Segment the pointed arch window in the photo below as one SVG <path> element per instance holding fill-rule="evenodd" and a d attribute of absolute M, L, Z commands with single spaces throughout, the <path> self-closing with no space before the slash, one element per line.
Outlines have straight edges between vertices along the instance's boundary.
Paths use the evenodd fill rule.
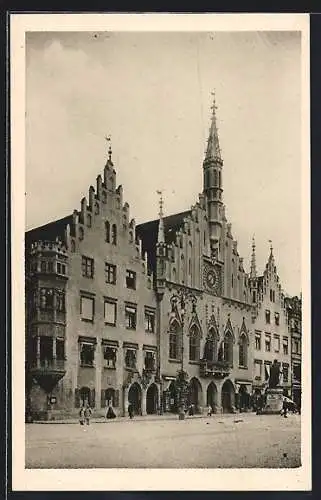
<path fill-rule="evenodd" d="M 216 188 L 217 184 L 217 172 L 218 171 L 214 170 L 214 185 Z"/>
<path fill-rule="evenodd" d="M 195 325 L 193 325 L 190 330 L 189 341 L 189 360 L 192 361 L 199 361 L 200 355 L 200 335 L 198 327 Z"/>
<path fill-rule="evenodd" d="M 169 332 L 169 358 L 171 359 L 178 360 L 179 358 L 179 325 L 177 321 L 173 321 L 170 325 Z"/>
<path fill-rule="evenodd" d="M 107 220 L 105 223 L 105 241 L 108 243 L 110 243 L 110 224 Z"/>
<path fill-rule="evenodd" d="M 116 224 L 113 224 L 112 227 L 112 243 L 113 245 L 117 245 L 117 228 Z"/>
<path fill-rule="evenodd" d="M 218 172 L 219 182 L 219 187 L 221 187 L 221 171 Z"/>
<path fill-rule="evenodd" d="M 247 350 L 248 345 L 247 344 L 247 338 L 245 334 L 243 333 L 240 338 L 239 345 L 239 366 L 242 367 L 247 367 L 247 359 L 248 355 Z"/>
<path fill-rule="evenodd" d="M 174 267 L 172 271 L 172 276 L 173 282 L 176 282 L 176 270 Z"/>
<path fill-rule="evenodd" d="M 218 350 L 218 336 L 217 332 L 215 332 L 214 328 L 210 328 L 208 337 L 205 344 L 204 353 L 204 357 L 207 361 L 212 362 L 216 361 L 217 360 Z"/>
<path fill-rule="evenodd" d="M 227 331 L 224 338 L 223 349 L 223 360 L 228 363 L 232 366 L 233 364 L 233 337 L 231 332 Z"/>

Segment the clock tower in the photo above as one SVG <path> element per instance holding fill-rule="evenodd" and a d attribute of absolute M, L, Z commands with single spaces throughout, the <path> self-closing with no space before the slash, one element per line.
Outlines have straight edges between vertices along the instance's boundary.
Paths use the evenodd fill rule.
<path fill-rule="evenodd" d="M 219 242 L 221 235 L 223 209 L 222 196 L 222 172 L 223 162 L 221 156 L 216 119 L 216 114 L 215 95 L 212 110 L 212 116 L 205 158 L 203 164 L 203 191 L 206 198 L 206 204 L 209 229 L 209 235 L 211 251 L 211 257 L 219 258 Z"/>

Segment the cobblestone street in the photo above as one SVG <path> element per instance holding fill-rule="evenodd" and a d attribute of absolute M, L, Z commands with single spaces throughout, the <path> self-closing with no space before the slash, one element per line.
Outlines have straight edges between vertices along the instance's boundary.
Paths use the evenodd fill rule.
<path fill-rule="evenodd" d="M 159 419 L 144 419 L 130 421 L 126 419 L 102 423 L 92 422 L 88 428 L 75 424 L 26 424 L 26 468 L 35 468 L 192 468 L 291 468 L 300 466 L 300 415 L 290 415 L 286 420 L 278 415 L 259 415 L 251 414 L 215 416 L 208 418 L 191 418 L 184 421 Z"/>

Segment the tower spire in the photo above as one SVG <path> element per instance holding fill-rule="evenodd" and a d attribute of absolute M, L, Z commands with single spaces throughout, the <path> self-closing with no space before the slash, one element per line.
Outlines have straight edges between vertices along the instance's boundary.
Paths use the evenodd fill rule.
<path fill-rule="evenodd" d="M 223 216 L 222 190 L 222 170 L 223 162 L 221 156 L 221 152 L 219 144 L 216 120 L 216 109 L 215 94 L 212 93 L 213 97 L 212 114 L 211 123 L 203 167 L 203 191 L 206 197 L 207 203 L 207 210 L 209 230 L 209 235 L 211 251 L 211 257 L 218 258 L 219 246 L 219 241 L 221 237 L 222 220 Z"/>
<path fill-rule="evenodd" d="M 105 139 L 108 144 L 109 144 L 108 151 L 108 163 L 112 164 L 112 155 L 111 140 L 111 136 L 109 135 L 104 137 L 106 138 Z"/>
<path fill-rule="evenodd" d="M 251 261 L 250 276 L 251 278 L 255 278 L 256 276 L 256 248 L 254 235 L 253 234 L 252 243 L 252 252 Z"/>
<path fill-rule="evenodd" d="M 216 93 L 212 92 L 213 99 L 213 103 L 211 107 L 212 112 L 211 123 L 208 140 L 207 143 L 207 147 L 205 157 L 206 160 L 214 160 L 218 159 L 221 160 L 221 152 L 219 142 L 217 125 L 216 116 L 216 112 L 217 108 L 216 103 L 215 94 Z"/>
<path fill-rule="evenodd" d="M 163 215 L 163 201 L 162 192 L 161 190 L 157 190 L 157 194 L 159 195 L 159 218 L 158 237 L 158 243 L 165 243 L 164 226 Z"/>

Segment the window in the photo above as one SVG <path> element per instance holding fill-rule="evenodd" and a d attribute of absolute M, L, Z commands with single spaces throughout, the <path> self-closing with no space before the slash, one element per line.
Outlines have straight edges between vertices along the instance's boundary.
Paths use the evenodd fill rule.
<path fill-rule="evenodd" d="M 254 361 L 255 378 L 257 379 L 261 378 L 261 369 L 262 363 L 257 361 Z"/>
<path fill-rule="evenodd" d="M 279 326 L 279 313 L 275 313 L 275 325 Z"/>
<path fill-rule="evenodd" d="M 116 367 L 116 358 L 117 360 L 116 353 L 116 349 L 109 346 L 104 346 L 103 349 L 103 355 L 104 363 L 104 367 L 107 368 L 115 369 Z"/>
<path fill-rule="evenodd" d="M 107 201 L 107 195 L 106 191 L 102 191 L 102 199 L 103 203 L 106 203 Z"/>
<path fill-rule="evenodd" d="M 105 223 L 105 241 L 108 243 L 110 243 L 110 224 L 107 220 Z"/>
<path fill-rule="evenodd" d="M 283 364 L 283 383 L 288 383 L 289 368 L 287 364 Z"/>
<path fill-rule="evenodd" d="M 255 349 L 257 350 L 261 350 L 261 333 L 259 332 L 255 332 Z"/>
<path fill-rule="evenodd" d="M 117 227 L 114 223 L 112 226 L 112 243 L 113 245 L 117 245 Z"/>
<path fill-rule="evenodd" d="M 93 278 L 94 274 L 94 259 L 83 256 L 82 257 L 82 276 L 90 278 Z"/>
<path fill-rule="evenodd" d="M 92 218 L 90 214 L 87 214 L 87 226 L 89 229 L 92 225 Z"/>
<path fill-rule="evenodd" d="M 125 364 L 126 368 L 136 369 L 136 350 L 132 349 L 127 349 L 126 351 L 125 360 Z"/>
<path fill-rule="evenodd" d="M 104 319 L 106 324 L 114 326 L 116 325 L 117 308 L 117 304 L 116 301 L 112 300 L 106 300 L 105 298 L 104 305 Z"/>
<path fill-rule="evenodd" d="M 217 357 L 218 345 L 218 336 L 216 332 L 215 332 L 213 328 L 212 327 L 209 331 L 209 335 L 207 340 L 206 341 L 204 349 L 204 357 L 207 361 L 211 362 L 216 361 Z"/>
<path fill-rule="evenodd" d="M 40 291 L 40 308 L 44 310 L 52 310 L 54 306 L 54 293 L 53 289 L 49 288 L 41 288 Z"/>
<path fill-rule="evenodd" d="M 283 353 L 284 355 L 288 355 L 288 337 L 283 337 Z"/>
<path fill-rule="evenodd" d="M 99 213 L 99 205 L 96 201 L 95 206 L 95 214 L 98 215 Z"/>
<path fill-rule="evenodd" d="M 116 284 L 116 266 L 112 264 L 106 263 L 105 264 L 105 282 L 109 284 Z"/>
<path fill-rule="evenodd" d="M 94 317 L 94 298 L 81 296 L 80 306 L 80 310 L 81 318 L 84 321 L 93 321 Z"/>
<path fill-rule="evenodd" d="M 170 326 L 169 343 L 169 358 L 175 360 L 179 359 L 179 353 L 178 332 L 179 326 L 177 322 L 173 322 Z"/>
<path fill-rule="evenodd" d="M 40 336 L 40 358 L 41 362 L 48 362 L 52 361 L 53 357 L 53 339 L 52 337 L 44 336 Z M 46 363 L 42 363 L 42 365 L 44 364 Z"/>
<path fill-rule="evenodd" d="M 80 346 L 80 360 L 81 366 L 94 366 L 95 348 L 95 344 L 92 342 L 81 341 Z"/>
<path fill-rule="evenodd" d="M 46 273 L 47 271 L 47 265 L 46 261 L 41 261 L 41 263 L 40 268 L 42 273 Z"/>
<path fill-rule="evenodd" d="M 247 367 L 247 340 L 246 335 L 242 334 L 240 339 L 239 346 L 239 366 L 242 367 Z"/>
<path fill-rule="evenodd" d="M 271 336 L 266 334 L 265 337 L 265 350 L 266 352 L 270 352 L 271 350 Z"/>
<path fill-rule="evenodd" d="M 274 350 L 275 352 L 279 352 L 280 350 L 280 340 L 279 336 L 275 336 L 273 337 L 274 345 Z"/>
<path fill-rule="evenodd" d="M 232 274 L 231 281 L 231 285 L 233 289 L 234 286 L 234 275 Z"/>
<path fill-rule="evenodd" d="M 275 291 L 271 289 L 270 290 L 270 300 L 271 302 L 275 302 Z"/>
<path fill-rule="evenodd" d="M 63 361 L 65 358 L 65 343 L 63 338 L 56 338 L 56 359 L 59 361 Z"/>
<path fill-rule="evenodd" d="M 127 288 L 134 289 L 136 289 L 136 273 L 130 270 L 127 270 L 126 273 L 126 284 Z"/>
<path fill-rule="evenodd" d="M 84 231 L 82 227 L 79 227 L 79 239 L 80 241 L 84 239 Z"/>
<path fill-rule="evenodd" d="M 65 292 L 62 290 L 56 290 L 56 308 L 58 312 L 65 312 Z"/>
<path fill-rule="evenodd" d="M 155 329 L 155 315 L 154 311 L 152 311 L 145 309 L 145 331 L 148 332 L 154 333 Z"/>
<path fill-rule="evenodd" d="M 191 329 L 190 331 L 189 338 L 189 359 L 192 361 L 199 361 L 200 355 L 200 339 L 198 327 L 194 325 Z"/>
<path fill-rule="evenodd" d="M 268 310 L 265 311 L 265 315 L 266 323 L 269 324 L 270 324 L 270 311 Z"/>
<path fill-rule="evenodd" d="M 301 365 L 294 365 L 293 368 L 293 377 L 295 381 L 301 382 Z"/>
<path fill-rule="evenodd" d="M 154 371 L 155 369 L 155 356 L 154 352 L 150 351 L 146 351 L 145 353 L 144 366 L 145 370 L 150 371 Z"/>
<path fill-rule="evenodd" d="M 299 341 L 298 340 L 294 340 L 293 343 L 293 353 L 296 354 L 300 354 L 299 343 Z"/>
<path fill-rule="evenodd" d="M 252 303 L 255 303 L 256 301 L 256 293 L 254 290 L 252 293 Z"/>
<path fill-rule="evenodd" d="M 136 324 L 137 310 L 136 306 L 132 306 L 126 305 L 125 308 L 125 312 L 126 328 L 135 330 L 136 328 Z"/>
<path fill-rule="evenodd" d="M 227 332 L 225 335 L 223 345 L 223 360 L 229 363 L 232 367 L 233 363 L 233 338 L 231 332 Z"/>
<path fill-rule="evenodd" d="M 48 273 L 52 273 L 53 271 L 53 262 L 49 261 L 48 264 Z"/>

